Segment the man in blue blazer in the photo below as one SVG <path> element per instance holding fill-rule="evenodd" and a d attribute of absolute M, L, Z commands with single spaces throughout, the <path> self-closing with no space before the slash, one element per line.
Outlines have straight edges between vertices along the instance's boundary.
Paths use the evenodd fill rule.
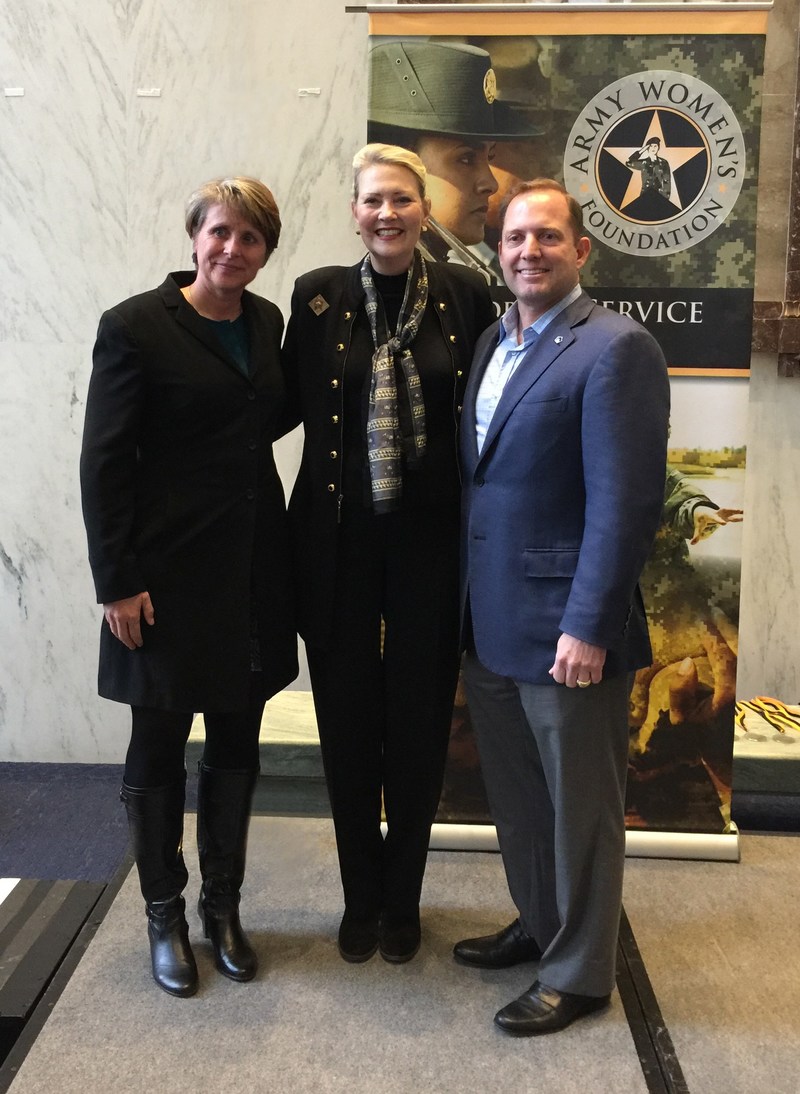
<path fill-rule="evenodd" d="M 625 844 L 624 799 L 628 743 L 627 706 L 632 673 L 652 660 L 645 615 L 637 581 L 655 536 L 663 501 L 670 390 L 663 356 L 653 337 L 635 322 L 594 304 L 579 286 L 579 272 L 590 252 L 579 205 L 556 181 L 541 179 L 519 185 L 506 200 L 499 255 L 506 283 L 516 297 L 515 305 L 479 341 L 464 401 L 461 437 L 464 481 L 463 596 L 466 647 L 465 682 L 487 790 L 510 890 L 520 917 L 498 934 L 458 942 L 453 953 L 461 963 L 492 969 L 538 960 L 538 977 L 529 990 L 496 1014 L 495 1023 L 511 1034 L 550 1033 L 607 1004 L 614 984 Z"/>

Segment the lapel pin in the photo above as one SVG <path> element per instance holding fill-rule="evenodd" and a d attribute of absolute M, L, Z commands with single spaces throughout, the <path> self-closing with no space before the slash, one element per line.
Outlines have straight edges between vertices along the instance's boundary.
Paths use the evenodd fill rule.
<path fill-rule="evenodd" d="M 315 315 L 319 316 L 331 306 L 328 303 L 321 294 L 318 294 L 308 302 L 308 305 L 314 313 Z"/>
<path fill-rule="evenodd" d="M 560 345 L 563 341 L 563 336 L 558 335 L 560 336 L 556 336 L 554 340 L 555 344 Z"/>

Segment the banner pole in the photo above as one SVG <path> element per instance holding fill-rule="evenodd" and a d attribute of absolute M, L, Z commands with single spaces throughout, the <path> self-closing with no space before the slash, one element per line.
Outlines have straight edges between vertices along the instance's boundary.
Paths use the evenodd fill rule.
<path fill-rule="evenodd" d="M 681 859 L 736 862 L 740 861 L 740 845 L 738 828 L 733 823 L 729 832 L 723 834 L 666 832 L 632 829 L 626 830 L 626 858 L 672 858 Z M 499 852 L 495 827 L 490 824 L 435 823 L 432 828 L 430 844 L 430 850 Z"/>

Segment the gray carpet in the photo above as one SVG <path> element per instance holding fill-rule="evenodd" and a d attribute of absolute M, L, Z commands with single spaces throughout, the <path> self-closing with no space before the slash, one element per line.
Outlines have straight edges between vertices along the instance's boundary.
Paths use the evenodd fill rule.
<path fill-rule="evenodd" d="M 693 1094 L 798 1094 L 800 1083 L 798 1013 L 800 1006 L 800 836 L 752 836 L 742 836 L 740 864 L 644 860 L 627 862 L 624 904 L 688 1085 Z"/>
<path fill-rule="evenodd" d="M 493 1028 L 494 1011 L 530 984 L 535 967 L 484 973 L 454 965 L 449 952 L 456 937 L 493 930 L 513 917 L 497 854 L 432 852 L 423 899 L 424 944 L 418 958 L 397 968 L 376 957 L 363 966 L 346 965 L 333 944 L 340 913 L 338 879 L 330 820 L 255 818 L 244 915 L 263 960 L 263 974 L 250 985 L 235 985 L 216 975 L 193 916 L 191 926 L 201 969 L 202 989 L 195 999 L 175 1001 L 158 990 L 150 980 L 141 900 L 134 876 L 128 878 L 9 1090 L 11 1094 L 226 1093 L 231 1090 L 275 1094 L 411 1094 L 420 1090 L 438 1094 L 634 1094 L 648 1090 L 617 994 L 610 1009 L 550 1038 L 512 1040 Z M 790 836 L 744 836 L 741 863 L 628 860 L 624 903 L 681 1068 L 691 1094 L 795 1094 L 799 1089 L 796 1032 L 800 974 L 797 915 L 800 904 L 799 838 Z M 187 855 L 197 887 L 193 837 L 187 824 Z"/>
<path fill-rule="evenodd" d="M 362 966 L 347 965 L 338 956 L 334 941 L 340 913 L 338 877 L 331 823 L 326 820 L 255 818 L 252 825 L 250 865 L 242 914 L 262 958 L 263 974 L 249 985 L 232 984 L 215 973 L 194 917 L 190 921 L 202 978 L 201 992 L 191 1000 L 174 1000 L 157 989 L 149 976 L 142 904 L 133 875 L 128 878 L 9 1090 L 14 1094 L 105 1094 L 109 1092 L 216 1094 L 233 1090 L 269 1094 L 374 1094 L 523 1092 L 637 1094 L 647 1089 L 619 997 L 607 1012 L 585 1019 L 556 1037 L 511 1040 L 492 1025 L 493 1012 L 530 985 L 535 966 L 485 973 L 456 966 L 449 955 L 453 942 L 464 935 L 491 931 L 513 918 L 498 855 L 432 852 L 423 897 L 424 945 L 415 961 L 391 967 L 377 956 Z M 186 849 L 192 875 L 191 892 L 197 891 L 193 836 L 187 824 Z"/>

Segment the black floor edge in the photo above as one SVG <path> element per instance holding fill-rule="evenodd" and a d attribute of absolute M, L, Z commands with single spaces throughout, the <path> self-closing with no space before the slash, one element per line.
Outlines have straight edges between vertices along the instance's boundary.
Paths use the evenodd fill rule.
<path fill-rule="evenodd" d="M 675 1049 L 661 1012 L 628 918 L 623 908 L 621 917 L 618 946 L 617 985 L 646 1082 L 649 1094 L 689 1094 L 689 1089 L 679 1063 Z"/>
<path fill-rule="evenodd" d="M 133 866 L 133 857 L 130 850 L 98 899 L 85 923 L 51 980 L 41 999 L 25 1025 L 17 1040 L 0 1068 L 0 1094 L 6 1094 L 60 996 L 85 953 Z"/>

